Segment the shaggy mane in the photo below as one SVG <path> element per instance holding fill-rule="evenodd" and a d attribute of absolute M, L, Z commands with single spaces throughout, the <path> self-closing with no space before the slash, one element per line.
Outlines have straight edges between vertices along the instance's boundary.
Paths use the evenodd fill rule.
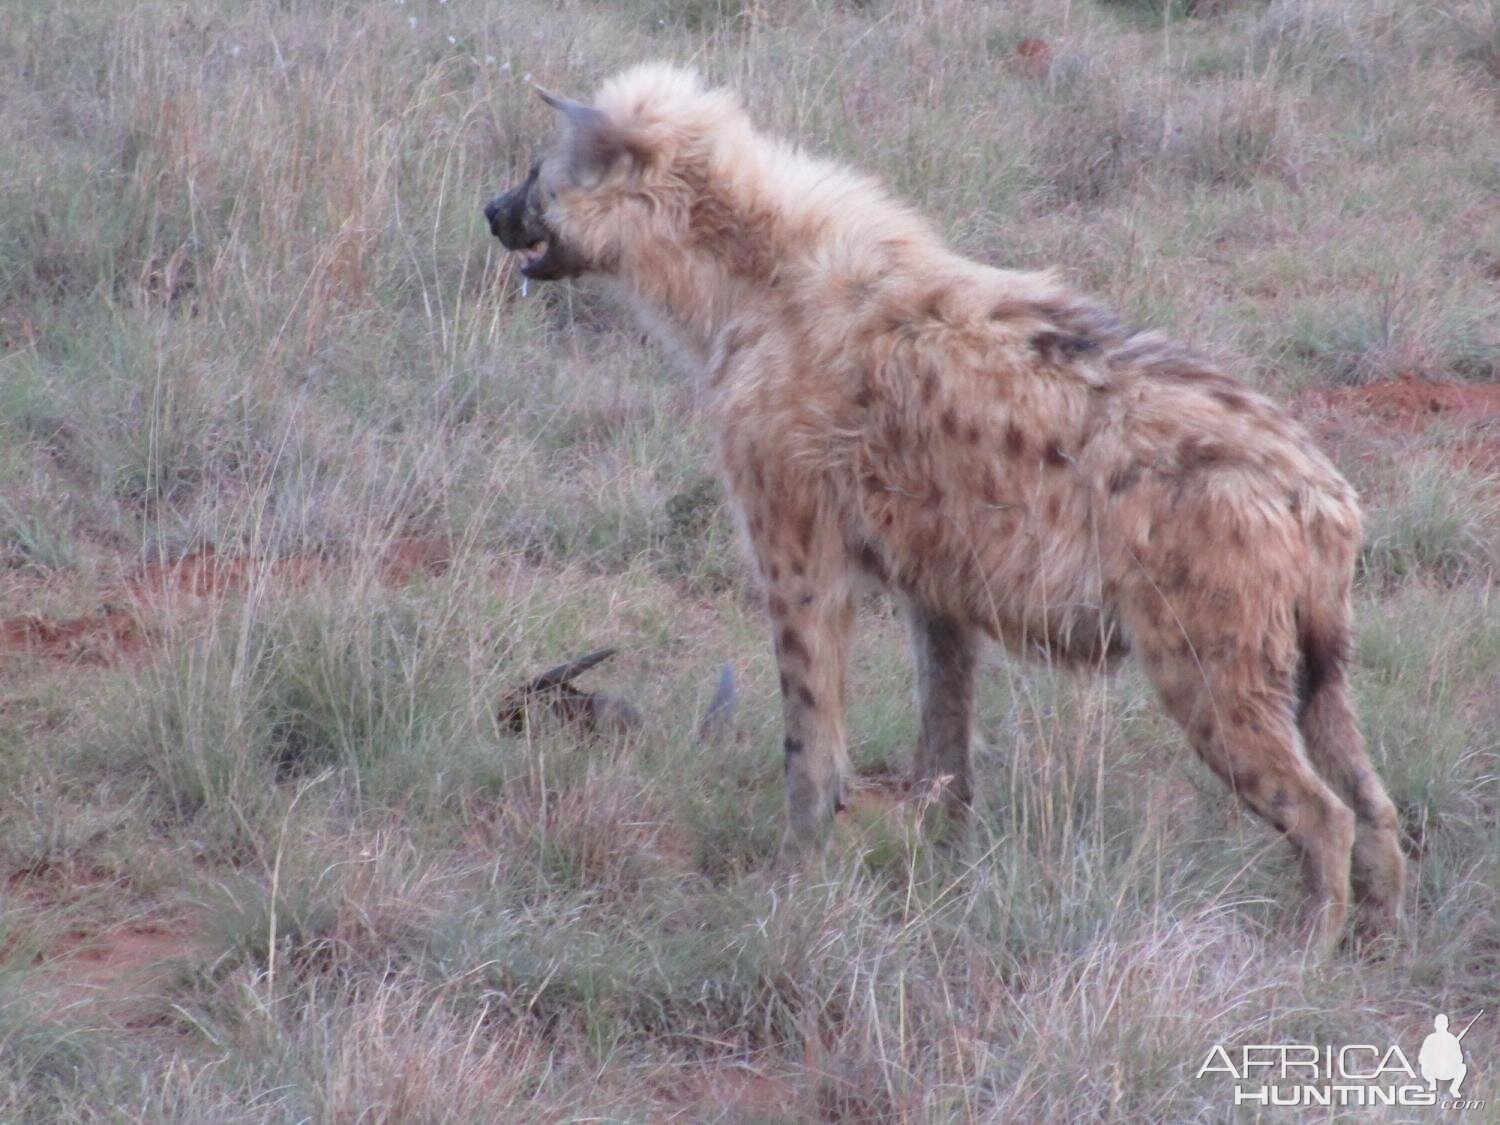
<path fill-rule="evenodd" d="M 893 199 L 875 179 L 834 162 L 807 153 L 794 144 L 757 131 L 736 97 L 728 89 L 705 89 L 695 73 L 665 64 L 641 64 L 610 79 L 600 88 L 594 104 L 635 145 L 663 166 L 681 172 L 706 171 L 709 186 L 746 218 L 773 219 L 768 231 L 779 254 L 803 254 L 832 249 L 845 240 L 866 245 L 883 240 L 939 250 L 943 245 L 928 221 L 913 209 Z"/>

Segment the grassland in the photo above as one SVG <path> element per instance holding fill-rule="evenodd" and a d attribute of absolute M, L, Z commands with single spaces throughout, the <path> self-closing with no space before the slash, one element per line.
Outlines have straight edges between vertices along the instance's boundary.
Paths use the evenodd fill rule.
<path fill-rule="evenodd" d="M 1222 1120 L 1233 1116 L 1227 1083 L 1195 1075 L 1213 1043 L 1400 1043 L 1412 1057 L 1435 1012 L 1491 1011 L 1469 1035 L 1470 1095 L 1500 1105 L 1500 395 L 1500 9 L 1492 0 L 975 3 L 748 0 L 243 0 L 11 0 L 0 5 L 0 1049 L 0 1120 L 157 1122 Z M 1358 702 L 1374 756 L 1400 807 L 1414 869 L 1407 932 L 1382 955 L 1304 963 L 1286 941 L 1295 864 L 1189 755 L 1134 673 L 1094 682 L 996 661 L 986 674 L 975 839 L 964 863 L 932 857 L 908 828 L 920 794 L 893 798 L 915 734 L 899 626 L 882 604 L 863 609 L 853 691 L 853 756 L 865 782 L 820 874 L 788 882 L 770 872 L 781 802 L 775 671 L 686 385 L 596 296 L 579 286 L 522 294 L 478 210 L 519 175 L 551 124 L 525 79 L 581 94 L 616 67 L 648 57 L 689 63 L 737 87 L 761 122 L 883 176 L 977 258 L 1064 274 L 1296 406 L 1367 498 L 1372 531 L 1359 586 Z M 591 678 L 634 699 L 646 722 L 617 739 L 540 721 L 520 737 L 496 721 L 496 701 L 537 668 L 607 643 L 623 653 Z M 705 744 L 695 726 L 724 661 L 741 683 L 736 730 Z"/>

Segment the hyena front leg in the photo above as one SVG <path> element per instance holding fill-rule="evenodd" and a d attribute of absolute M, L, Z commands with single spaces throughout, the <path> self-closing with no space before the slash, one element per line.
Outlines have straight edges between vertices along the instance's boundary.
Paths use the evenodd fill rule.
<path fill-rule="evenodd" d="M 774 635 L 785 721 L 784 746 L 788 802 L 788 827 L 784 851 L 797 853 L 822 844 L 834 814 L 841 806 L 840 786 L 848 771 L 845 717 L 845 673 L 854 612 L 850 565 L 837 521 L 813 503 L 774 489 L 756 489 L 746 499 L 749 533 L 767 588 L 767 603 Z"/>
<path fill-rule="evenodd" d="M 785 725 L 784 748 L 788 806 L 788 827 L 784 851 L 799 853 L 824 843 L 834 814 L 842 808 L 841 788 L 848 771 L 845 716 L 845 674 L 855 604 L 846 582 L 840 581 L 820 591 L 796 583 L 774 583 L 768 600 L 775 638 Z"/>
<path fill-rule="evenodd" d="M 974 703 L 974 683 L 979 641 L 975 629 L 952 618 L 933 613 L 912 602 L 906 608 L 917 681 L 921 724 L 913 778 L 919 787 L 937 787 L 944 808 L 956 821 L 964 820 L 971 797 L 969 763 Z"/>

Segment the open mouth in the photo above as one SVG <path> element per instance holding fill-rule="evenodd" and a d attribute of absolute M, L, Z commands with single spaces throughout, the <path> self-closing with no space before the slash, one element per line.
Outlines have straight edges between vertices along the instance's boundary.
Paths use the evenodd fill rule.
<path fill-rule="evenodd" d="M 521 251 L 516 251 L 520 256 L 520 269 L 527 270 L 536 265 L 547 256 L 547 239 L 539 239 Z"/>
<path fill-rule="evenodd" d="M 521 259 L 521 269 L 524 274 L 540 264 L 545 258 L 549 249 L 549 242 L 544 239 L 534 242 L 525 248 L 518 251 Z"/>

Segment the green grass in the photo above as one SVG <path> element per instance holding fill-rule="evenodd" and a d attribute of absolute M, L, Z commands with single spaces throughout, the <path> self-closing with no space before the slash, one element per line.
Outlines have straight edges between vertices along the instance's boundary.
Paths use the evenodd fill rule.
<path fill-rule="evenodd" d="M 526 79 L 577 96 L 629 61 L 671 58 L 735 85 L 758 121 L 882 176 L 976 258 L 1023 268 L 1055 267 L 1137 319 L 1200 346 L 1266 392 L 1307 405 L 1329 389 L 1400 376 L 1493 382 L 1500 352 L 1496 9 L 1490 0 L 899 5 L 882 1 L 316 4 L 313 0 L 87 0 L 0 7 L 0 619 L 65 620 L 123 607 L 144 627 L 140 652 L 0 653 L 0 1117 L 7 1121 L 984 1120 L 1229 1120 L 1229 1091 L 1195 1073 L 1213 1043 L 1398 1042 L 1411 1054 L 1433 1012 L 1473 1013 L 1500 981 L 1498 491 L 1482 460 L 1460 470 L 1448 441 L 1491 442 L 1491 430 L 1406 432 L 1340 415 L 1330 450 L 1367 499 L 1355 687 L 1369 748 L 1397 803 L 1413 864 L 1409 927 L 1386 953 L 1306 964 L 1291 947 L 1295 862 L 1190 755 L 1134 670 L 1101 682 L 996 661 L 985 671 L 974 830 L 958 856 L 936 853 L 880 788 L 907 768 L 916 728 L 901 628 L 887 606 L 862 607 L 850 709 L 851 760 L 868 777 L 824 865 L 791 878 L 775 868 L 782 800 L 777 673 L 688 385 L 586 285 L 521 290 L 478 210 L 519 176 L 553 124 Z M 645 720 L 617 737 L 541 720 L 516 735 L 495 714 L 510 687 L 561 659 L 607 645 L 622 650 L 585 682 L 630 696 Z M 254 563 L 225 597 L 129 593 L 143 568 L 207 549 Z M 735 731 L 703 742 L 696 725 L 725 661 L 740 687 Z M 175 935 L 161 971 L 142 977 L 123 937 L 142 925 Z M 96 979 L 64 955 L 84 938 L 118 950 L 119 967 Z M 1479 1098 L 1499 1039 L 1486 1017 L 1468 1039 Z M 391 558 L 418 542 L 443 562 L 397 576 Z"/>

